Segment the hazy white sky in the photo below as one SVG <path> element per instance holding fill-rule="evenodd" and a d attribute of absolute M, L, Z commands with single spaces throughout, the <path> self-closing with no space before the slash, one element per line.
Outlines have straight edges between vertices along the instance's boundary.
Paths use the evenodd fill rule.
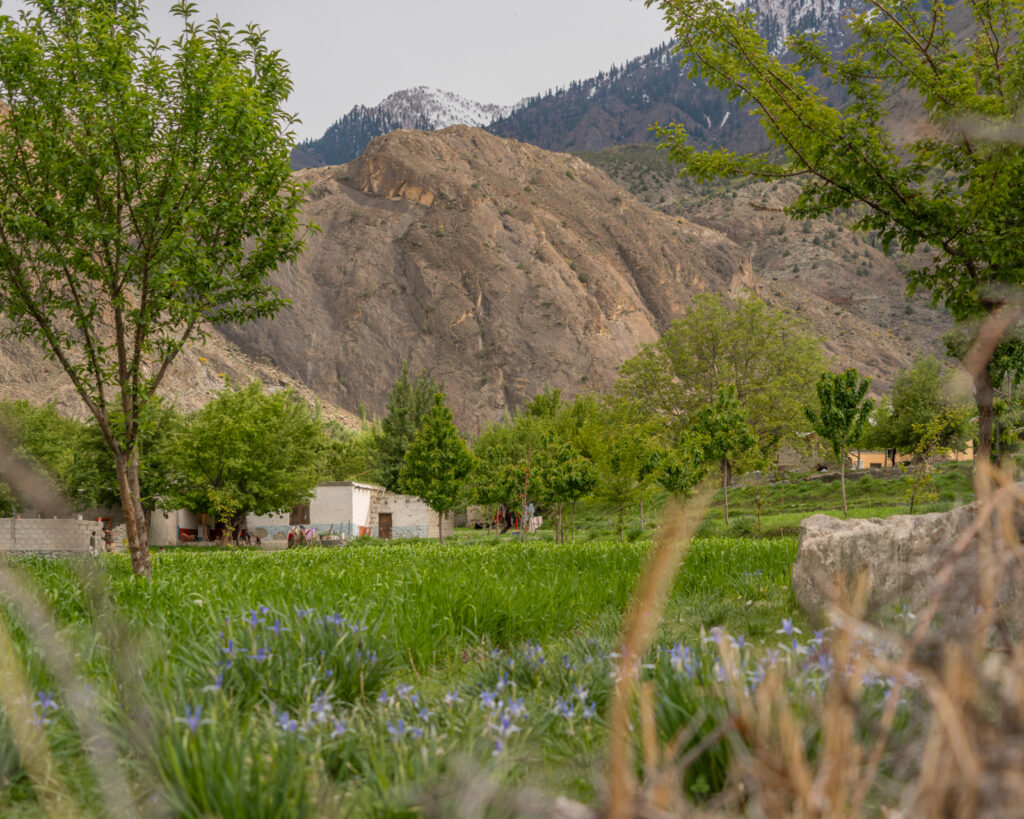
<path fill-rule="evenodd" d="M 301 117 L 300 138 L 320 136 L 327 127 L 357 104 L 374 105 L 394 91 L 423 84 L 443 89 L 480 101 L 506 104 L 592 74 L 640 55 L 668 38 L 659 13 L 635 0 L 335 0 L 196 0 L 202 17 L 217 15 L 236 24 L 259 23 L 269 31 L 272 46 L 279 49 L 291 66 L 294 90 L 289 106 Z M 173 0 L 150 0 L 151 30 L 168 39 L 177 31 L 167 12 Z M 25 4 L 16 0 L 1 0 L 0 13 L 11 13 Z"/>

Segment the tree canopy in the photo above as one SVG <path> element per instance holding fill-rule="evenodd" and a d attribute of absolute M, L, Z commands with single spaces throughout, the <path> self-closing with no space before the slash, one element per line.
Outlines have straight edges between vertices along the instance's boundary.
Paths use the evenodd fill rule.
<path fill-rule="evenodd" d="M 206 514 L 228 525 L 238 526 L 246 514 L 263 514 L 283 511 L 311 498 L 320 475 L 319 457 L 323 447 L 320 419 L 302 398 L 289 389 L 266 395 L 259 381 L 254 381 L 241 390 L 226 388 L 203 409 L 186 419 L 185 427 L 177 438 L 170 466 L 172 477 L 163 500 L 173 508 L 182 507 Z"/>
<path fill-rule="evenodd" d="M 407 449 L 433 405 L 435 395 L 443 390 L 443 384 L 438 383 L 425 371 L 414 378 L 410 378 L 408 363 L 403 361 L 402 374 L 390 391 L 386 414 L 374 432 L 377 460 L 377 476 L 390 491 L 397 491 Z"/>
<path fill-rule="evenodd" d="M 774 453 L 780 443 L 793 437 L 805 427 L 803 408 L 813 395 L 813 383 L 825 366 L 818 339 L 808 333 L 796 318 L 773 309 L 753 294 L 733 300 L 719 294 L 700 294 L 684 318 L 674 321 L 659 341 L 649 345 L 622 366 L 616 394 L 635 405 L 641 415 L 663 418 L 676 438 L 694 419 L 701 408 L 714 405 L 724 387 L 733 388 L 745 418 L 766 454 Z"/>
<path fill-rule="evenodd" d="M 811 218 L 852 206 L 864 206 L 856 228 L 877 231 L 886 250 L 895 245 L 906 253 L 927 248 L 929 261 L 907 272 L 909 288 L 925 288 L 962 323 L 995 314 L 1024 280 L 1024 222 L 1021 205 L 1024 153 L 1018 136 L 1024 41 L 1024 19 L 1014 4 L 967 0 L 959 4 L 971 17 L 966 34 L 958 34 L 949 24 L 950 6 L 942 2 L 922 4 L 909 0 L 869 0 L 847 17 L 852 43 L 844 53 L 830 53 L 815 32 L 798 33 L 787 40 L 790 57 L 773 53 L 757 31 L 755 11 L 701 0 L 646 0 L 661 9 L 677 39 L 675 51 L 689 63 L 691 70 L 757 116 L 774 146 L 768 154 L 744 155 L 722 149 L 702 153 L 689 145 L 685 129 L 677 124 L 659 131 L 673 159 L 698 178 L 745 175 L 763 179 L 794 178 L 802 181 L 801 193 L 787 211 L 794 218 Z M 975 396 L 979 410 L 979 456 L 988 457 L 992 441 L 993 395 L 991 371 L 982 366 L 975 375 Z M 891 130 L 891 112 L 896 108 L 920 119 L 908 138 Z M 839 90 L 842 104 L 830 104 L 828 89 Z M 1020 377 L 1024 357 L 1016 356 L 1015 375 Z"/>
<path fill-rule="evenodd" d="M 845 487 L 845 471 L 849 447 L 860 438 L 874 405 L 874 401 L 866 396 L 871 379 L 861 380 L 856 369 L 850 368 L 839 374 L 829 372 L 821 373 L 816 389 L 818 402 L 817 411 L 810 407 L 806 408 L 806 414 L 815 432 L 829 443 L 840 465 L 841 488 L 844 516 L 848 514 Z"/>
<path fill-rule="evenodd" d="M 271 316 L 286 304 L 266 281 L 267 272 L 296 258 L 303 246 L 296 233 L 303 186 L 290 173 L 293 118 L 281 109 L 292 88 L 285 63 L 255 25 L 241 30 L 221 21 L 196 22 L 196 4 L 179 1 L 171 8 L 182 24 L 182 34 L 168 44 L 150 37 L 143 0 L 30 0 L 29 10 L 0 18 L 0 225 L 0 309 L 5 333 L 40 344 L 47 355 L 59 362 L 96 421 L 115 462 L 134 571 L 149 574 L 147 531 L 139 493 L 139 437 L 148 407 L 181 349 L 212 326 Z"/>
<path fill-rule="evenodd" d="M 927 429 L 934 431 L 932 420 L 941 416 L 943 420 L 940 442 L 942 447 L 958 448 L 963 445 L 970 413 L 964 411 L 964 397 L 957 388 L 955 371 L 945 366 L 931 355 L 917 357 L 910 368 L 898 371 L 889 394 L 874 415 L 874 425 L 865 430 L 865 443 L 882 448 L 911 452 L 916 449 Z"/>

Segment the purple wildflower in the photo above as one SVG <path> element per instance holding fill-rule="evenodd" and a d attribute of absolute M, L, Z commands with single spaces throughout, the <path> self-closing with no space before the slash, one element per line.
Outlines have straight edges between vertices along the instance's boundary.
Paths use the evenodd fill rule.
<path fill-rule="evenodd" d="M 188 728 L 191 734 L 195 735 L 200 725 L 209 723 L 211 720 L 202 720 L 203 706 L 200 705 L 193 708 L 186 706 L 184 718 L 179 718 L 177 721 L 184 723 Z"/>

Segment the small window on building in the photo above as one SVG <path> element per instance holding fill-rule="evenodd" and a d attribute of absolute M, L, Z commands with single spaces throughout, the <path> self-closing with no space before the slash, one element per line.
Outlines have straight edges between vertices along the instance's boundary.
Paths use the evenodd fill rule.
<path fill-rule="evenodd" d="M 309 504 L 297 504 L 291 509 L 289 520 L 289 525 L 293 526 L 300 525 L 306 525 L 310 524 L 310 508 Z"/>
<path fill-rule="evenodd" d="M 870 468 L 882 468 L 882 463 L 878 462 L 871 462 L 869 465 Z"/>

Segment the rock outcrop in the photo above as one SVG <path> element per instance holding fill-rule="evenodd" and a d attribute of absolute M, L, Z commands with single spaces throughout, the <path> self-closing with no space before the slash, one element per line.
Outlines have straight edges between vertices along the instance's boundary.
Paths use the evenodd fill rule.
<path fill-rule="evenodd" d="M 442 380 L 457 422 L 468 434 L 520 407 L 548 384 L 568 394 L 611 387 L 621 363 L 654 339 L 703 291 L 735 292 L 756 284 L 747 254 L 719 232 L 650 210 L 597 169 L 572 156 L 552 153 L 463 125 L 435 132 L 397 131 L 374 140 L 360 158 L 347 165 L 299 172 L 310 187 L 303 217 L 319 226 L 297 264 L 278 270 L 271 280 L 294 305 L 273 320 L 223 330 L 246 354 L 273 362 L 333 403 L 380 414 L 404 360 Z"/>
<path fill-rule="evenodd" d="M 823 515 L 815 515 L 802 522 L 798 556 L 792 570 L 792 587 L 799 604 L 813 617 L 820 618 L 837 594 L 850 593 L 863 575 L 870 590 L 868 612 L 877 612 L 889 606 L 906 604 L 911 612 L 919 611 L 939 594 L 935 639 L 969 634 L 980 598 L 978 537 L 974 537 L 960 553 L 955 552 L 958 540 L 976 519 L 978 507 L 975 503 L 944 513 L 895 516 L 887 519 L 843 520 Z M 1021 568 L 1009 549 L 996 548 L 996 621 L 1017 631 L 1024 617 L 1024 588 Z M 1017 537 L 1024 537 L 1024 508 L 1018 506 L 1013 513 Z M 937 579 L 945 566 L 953 567 L 949 581 L 937 589 Z"/>

